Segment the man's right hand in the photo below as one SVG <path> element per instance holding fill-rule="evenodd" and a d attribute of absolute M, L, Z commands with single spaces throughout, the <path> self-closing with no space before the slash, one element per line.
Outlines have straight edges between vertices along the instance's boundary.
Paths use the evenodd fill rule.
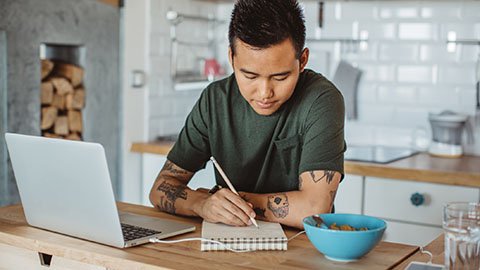
<path fill-rule="evenodd" d="M 228 225 L 239 226 L 246 226 L 252 224 L 249 217 L 255 217 L 255 211 L 252 209 L 253 205 L 247 202 L 227 188 L 222 188 L 213 194 L 201 200 L 197 205 L 194 210 L 198 215 L 208 222 L 217 223 L 221 222 Z"/>

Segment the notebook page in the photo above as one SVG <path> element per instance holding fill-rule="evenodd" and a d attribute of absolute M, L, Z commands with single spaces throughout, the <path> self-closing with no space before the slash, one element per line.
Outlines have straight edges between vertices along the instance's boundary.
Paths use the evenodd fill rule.
<path fill-rule="evenodd" d="M 214 239 L 235 238 L 247 239 L 264 238 L 276 238 L 280 239 L 285 238 L 286 240 L 286 236 L 280 224 L 276 223 L 261 221 L 257 220 L 259 228 L 255 227 L 254 225 L 243 227 L 239 227 L 231 226 L 219 223 L 212 223 L 203 221 L 202 228 L 202 238 Z"/>

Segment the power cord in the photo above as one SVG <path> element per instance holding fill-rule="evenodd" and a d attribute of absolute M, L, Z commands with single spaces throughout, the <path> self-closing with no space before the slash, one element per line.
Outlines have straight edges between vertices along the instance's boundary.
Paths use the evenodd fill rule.
<path fill-rule="evenodd" d="M 237 253 L 241 253 L 255 251 L 257 250 L 253 249 L 237 249 L 231 248 L 227 245 L 226 244 L 219 241 L 203 238 L 198 237 L 196 238 L 188 238 L 176 240 L 161 240 L 157 238 L 151 238 L 150 237 L 149 242 L 154 243 L 176 243 L 192 241 L 201 241 L 208 242 L 220 245 L 221 246 L 227 250 L 230 251 Z M 289 241 L 295 238 L 304 233 L 305 233 L 305 231 L 301 231 L 290 238 L 286 241 Z"/>
<path fill-rule="evenodd" d="M 420 248 L 420 252 L 423 254 L 427 254 L 429 257 L 429 262 L 428 260 L 427 264 L 432 264 L 433 256 L 434 255 L 430 252 L 426 250 L 425 250 L 423 246 L 419 246 Z"/>

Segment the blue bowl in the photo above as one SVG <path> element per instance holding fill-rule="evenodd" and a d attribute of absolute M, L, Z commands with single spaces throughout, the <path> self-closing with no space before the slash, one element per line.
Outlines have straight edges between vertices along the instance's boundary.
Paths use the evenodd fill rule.
<path fill-rule="evenodd" d="M 369 216 L 353 214 L 320 214 L 315 216 L 320 216 L 328 227 L 335 222 L 337 226 L 344 225 L 349 225 L 358 229 L 363 227 L 367 227 L 368 231 L 339 231 L 326 228 L 317 227 L 312 215 L 303 219 L 303 223 L 307 236 L 310 241 L 315 247 L 319 251 L 324 254 L 327 259 L 345 262 L 357 260 L 372 250 L 381 239 L 386 228 L 386 223 L 384 220 Z"/>

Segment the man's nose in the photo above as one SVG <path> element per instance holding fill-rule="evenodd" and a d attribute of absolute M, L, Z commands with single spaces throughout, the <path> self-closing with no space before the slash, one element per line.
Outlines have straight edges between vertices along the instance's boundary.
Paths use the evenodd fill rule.
<path fill-rule="evenodd" d="M 259 95 L 262 100 L 268 99 L 272 98 L 274 93 L 272 83 L 271 85 L 270 80 L 266 79 L 268 80 L 264 80 L 259 87 Z"/>

